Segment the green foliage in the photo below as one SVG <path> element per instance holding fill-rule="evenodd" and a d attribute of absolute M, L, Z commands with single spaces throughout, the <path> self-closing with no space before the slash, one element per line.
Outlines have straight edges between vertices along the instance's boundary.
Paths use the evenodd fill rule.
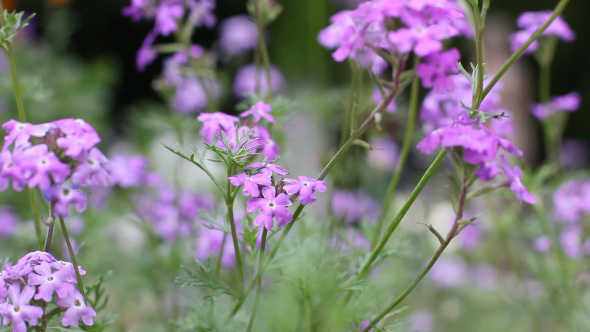
<path fill-rule="evenodd" d="M 24 12 L 18 12 L 10 13 L 5 9 L 1 14 L 0 21 L 2 26 L 0 29 L 0 46 L 6 50 L 9 48 L 8 44 L 12 43 L 14 38 L 20 30 L 26 27 L 30 21 L 34 17 L 34 13 L 23 20 Z"/>
<path fill-rule="evenodd" d="M 239 296 L 231 288 L 223 284 L 211 269 L 209 260 L 206 264 L 196 260 L 198 270 L 192 270 L 185 266 L 181 267 L 189 277 L 177 277 L 176 282 L 182 286 L 203 287 L 212 291 L 212 293 L 204 297 L 206 298 L 215 298 L 222 294 L 230 295 L 235 298 Z"/>

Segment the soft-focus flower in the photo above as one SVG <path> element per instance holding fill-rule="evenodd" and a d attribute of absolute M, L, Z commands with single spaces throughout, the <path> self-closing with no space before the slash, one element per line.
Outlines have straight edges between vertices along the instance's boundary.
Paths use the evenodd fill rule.
<path fill-rule="evenodd" d="M 572 92 L 566 95 L 554 97 L 548 104 L 534 104 L 531 110 L 534 116 L 541 120 L 543 120 L 552 115 L 557 113 L 561 111 L 573 112 L 577 110 L 580 106 L 580 100 L 581 98 L 579 92 Z"/>
<path fill-rule="evenodd" d="M 234 79 L 233 87 L 233 91 L 235 95 L 241 98 L 251 94 L 265 94 L 268 90 L 269 85 L 264 68 L 261 68 L 257 71 L 255 64 L 250 64 L 241 68 L 237 73 Z M 285 80 L 283 75 L 277 67 L 270 65 L 270 84 L 273 94 L 281 92 L 285 86 Z"/>
<path fill-rule="evenodd" d="M 530 204 L 535 204 L 537 201 L 536 197 L 529 192 L 525 186 L 521 183 L 522 177 L 522 172 L 519 166 L 514 166 L 512 169 L 509 164 L 508 164 L 504 155 L 501 155 L 502 163 L 503 170 L 505 175 L 510 182 L 510 189 L 514 192 L 520 203 L 524 201 Z"/>
<path fill-rule="evenodd" d="M 560 149 L 562 161 L 566 167 L 571 168 L 581 167 L 585 165 L 588 161 L 589 153 L 589 148 L 587 144 L 582 140 L 570 139 L 564 139 L 563 142 L 562 148 Z"/>
<path fill-rule="evenodd" d="M 75 186 L 57 185 L 44 192 L 44 196 L 48 201 L 53 202 L 56 216 L 60 216 L 66 218 L 69 214 L 69 205 L 73 205 L 78 212 L 81 212 L 85 210 L 87 205 L 87 195 L 84 193 Z"/>
<path fill-rule="evenodd" d="M 149 162 L 147 158 L 141 155 L 125 155 L 122 154 L 113 156 L 107 165 L 107 169 L 110 175 L 110 181 L 111 185 L 117 185 L 123 188 L 137 187 L 145 184 Z"/>
<path fill-rule="evenodd" d="M 392 139 L 384 136 L 370 140 L 370 144 L 373 148 L 367 152 L 367 163 L 371 166 L 381 170 L 390 171 L 394 171 L 397 164 L 398 159 L 399 155 L 399 148 Z"/>
<path fill-rule="evenodd" d="M 547 236 L 542 236 L 537 238 L 536 238 L 533 243 L 533 247 L 536 251 L 541 252 L 546 252 L 550 249 L 552 244 L 550 238 Z"/>
<path fill-rule="evenodd" d="M 0 206 L 0 238 L 2 237 L 7 238 L 12 236 L 18 227 L 19 223 L 19 217 L 14 213 L 10 207 L 6 206 Z"/>
<path fill-rule="evenodd" d="M 235 126 L 238 124 L 239 120 L 237 117 L 231 116 L 221 112 L 216 112 L 212 113 L 202 113 L 196 119 L 204 124 L 199 132 L 199 134 L 205 137 L 205 142 L 210 143 L 212 142 L 212 140 L 216 135 L 221 137 L 221 133 L 222 131 L 227 133 L 228 131 L 235 130 Z"/>
<path fill-rule="evenodd" d="M 590 215 L 590 181 L 588 180 L 573 179 L 562 184 L 553 194 L 554 214 L 555 219 L 570 223 L 575 223 L 581 221 L 583 215 Z"/>
<path fill-rule="evenodd" d="M 246 196 L 258 197 L 260 194 L 260 186 L 270 186 L 272 183 L 271 179 L 272 173 L 271 169 L 264 168 L 259 172 L 255 174 L 251 175 L 244 173 L 229 177 L 230 183 L 235 186 L 243 185 L 243 194 Z"/>
<path fill-rule="evenodd" d="M 242 15 L 238 15 L 226 19 L 219 25 L 219 42 L 221 50 L 224 53 L 231 56 L 238 55 L 255 48 L 258 42 L 258 31 L 256 25 L 248 16 Z"/>
<path fill-rule="evenodd" d="M 263 211 L 254 218 L 254 225 L 257 226 L 263 225 L 266 229 L 271 230 L 274 226 L 273 218 L 276 218 L 278 227 L 281 227 L 285 225 L 293 219 L 293 215 L 288 211 L 287 206 L 292 204 L 287 195 L 283 193 L 276 195 L 276 189 L 273 187 L 264 187 L 262 191 L 263 198 L 250 198 L 247 202 L 247 211 L 249 213 L 262 210 Z"/>
<path fill-rule="evenodd" d="M 30 326 L 36 326 L 39 320 L 43 315 L 43 308 L 29 304 L 35 293 L 35 287 L 31 286 L 24 286 L 21 292 L 21 287 L 19 283 L 13 283 L 8 288 L 8 295 L 10 299 L 10 302 L 0 304 L 0 314 L 3 318 L 3 324 L 7 324 L 12 323 L 12 332 L 27 332 L 27 327 L 26 322 L 28 322 Z"/>
<path fill-rule="evenodd" d="M 252 115 L 254 123 L 259 123 L 262 117 L 271 123 L 275 123 L 274 118 L 270 113 L 272 109 L 271 105 L 267 104 L 262 101 L 258 101 L 257 103 L 253 105 L 247 110 L 240 114 L 240 117 L 246 117 Z"/>
<path fill-rule="evenodd" d="M 459 258 L 440 257 L 427 275 L 434 284 L 443 289 L 455 288 L 466 281 L 468 272 L 468 266 Z"/>
<path fill-rule="evenodd" d="M 381 104 L 383 100 L 383 96 L 379 88 L 375 87 L 373 91 L 372 98 L 374 104 L 377 105 Z M 397 108 L 397 103 L 396 105 L 395 97 L 390 103 L 390 104 L 386 106 L 385 110 L 389 113 L 393 113 L 395 112 Z M 389 94 L 390 92 L 389 90 L 385 89 L 384 90 L 385 95 Z"/>
<path fill-rule="evenodd" d="M 511 47 L 512 51 L 515 51 L 523 45 L 531 36 L 538 29 L 551 17 L 553 11 L 541 11 L 537 12 L 525 12 L 521 14 L 517 21 L 517 24 L 522 30 L 516 32 L 510 36 Z M 573 41 L 575 38 L 575 34 L 561 16 L 558 16 L 541 35 L 554 35 L 565 41 Z M 539 41 L 534 41 L 525 51 L 525 53 L 531 53 L 535 51 L 539 48 Z"/>
<path fill-rule="evenodd" d="M 455 48 L 444 52 L 430 54 L 425 58 L 425 62 L 419 64 L 416 70 L 416 74 L 420 77 L 423 86 L 427 88 L 434 88 L 434 92 L 443 93 L 453 89 L 453 80 L 446 74 L 454 74 L 458 72 L 457 64 L 460 58 L 460 52 Z"/>
<path fill-rule="evenodd" d="M 412 313 L 408 316 L 408 321 L 410 325 L 410 331 L 415 332 L 429 332 L 433 331 L 434 327 L 434 319 L 433 315 L 429 312 L 424 310 L 420 310 Z"/>
<path fill-rule="evenodd" d="M 365 192 L 361 190 L 353 191 L 348 191 L 336 189 L 333 193 L 331 206 L 335 215 L 345 220 L 345 222 L 350 223 L 360 222 L 362 220 L 367 220 L 374 221 L 378 218 L 381 208 L 380 204 L 371 197 Z"/>

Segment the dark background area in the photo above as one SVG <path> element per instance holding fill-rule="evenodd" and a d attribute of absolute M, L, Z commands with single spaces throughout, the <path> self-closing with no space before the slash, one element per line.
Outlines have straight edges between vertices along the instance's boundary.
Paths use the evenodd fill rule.
<path fill-rule="evenodd" d="M 43 0 L 21 0 L 15 4 L 18 9 L 37 13 L 39 30 L 43 30 L 44 20 L 51 11 L 68 9 L 73 30 L 66 52 L 88 59 L 107 57 L 113 61 L 118 76 L 111 108 L 111 118 L 114 126 L 121 129 L 126 120 L 125 113 L 129 106 L 141 100 L 158 98 L 151 86 L 153 80 L 160 72 L 161 60 L 150 66 L 143 72 L 135 70 L 135 54 L 145 36 L 153 26 L 153 22 L 135 22 L 121 14 L 121 9 L 129 5 L 130 0 Z M 270 51 L 271 61 L 280 67 L 286 76 L 290 86 L 301 85 L 347 85 L 349 73 L 347 65 L 336 63 L 330 58 L 330 53 L 316 42 L 317 32 L 328 24 L 330 16 L 340 9 L 334 1 L 320 0 L 282 0 L 284 10 L 276 21 L 270 25 Z M 572 115 L 566 133 L 566 137 L 583 139 L 590 144 L 590 135 L 587 127 L 590 122 L 590 115 L 587 110 L 590 106 L 590 68 L 587 64 L 589 56 L 590 33 L 590 1 L 570 1 L 563 16 L 577 34 L 577 39 L 572 43 L 559 43 L 552 71 L 552 94 L 558 95 L 577 90 L 583 95 L 581 110 Z M 516 31 L 515 20 L 522 11 L 550 10 L 556 5 L 557 0 L 521 0 L 517 1 L 493 0 L 490 14 L 503 16 L 513 24 L 511 31 Z M 219 21 L 233 15 L 246 13 L 246 1 L 219 0 L 215 12 Z M 200 29 L 194 35 L 194 41 L 207 47 L 216 39 L 216 30 Z M 536 70 L 536 66 L 531 57 L 525 57 L 528 67 Z M 51 2 L 67 2 L 58 6 Z"/>

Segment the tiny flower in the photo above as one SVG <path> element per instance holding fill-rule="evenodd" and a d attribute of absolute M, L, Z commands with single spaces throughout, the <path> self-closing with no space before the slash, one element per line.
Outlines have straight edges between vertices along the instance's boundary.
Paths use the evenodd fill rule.
<path fill-rule="evenodd" d="M 522 172 L 519 166 L 514 166 L 514 168 L 510 168 L 508 164 L 504 155 L 501 155 L 502 163 L 503 170 L 505 175 L 510 182 L 510 189 L 514 192 L 520 203 L 524 201 L 530 204 L 534 204 L 537 202 L 536 197 L 529 192 L 525 186 L 521 183 L 522 177 Z"/>
<path fill-rule="evenodd" d="M 241 98 L 243 98 L 251 94 L 265 94 L 268 90 L 269 83 L 264 69 L 257 70 L 256 66 L 252 63 L 241 68 L 237 73 L 234 79 L 233 87 L 232 88 L 235 95 Z M 285 80 L 283 75 L 279 69 L 275 66 L 271 64 L 270 71 L 270 86 L 273 93 L 274 94 L 281 92 L 285 86 Z"/>
<path fill-rule="evenodd" d="M 533 247 L 536 251 L 541 252 L 546 252 L 550 249 L 552 244 L 550 238 L 547 236 L 541 236 L 534 240 L 533 245 Z"/>
<path fill-rule="evenodd" d="M 285 175 L 289 174 L 289 171 L 277 165 L 273 164 L 269 164 L 258 162 L 250 165 L 245 168 L 247 170 L 257 169 L 260 168 L 265 168 L 270 170 L 280 175 Z"/>
<path fill-rule="evenodd" d="M 117 185 L 123 188 L 136 187 L 144 185 L 147 177 L 147 170 L 149 163 L 148 159 L 144 156 L 138 155 L 126 156 L 128 155 L 117 155 L 110 159 L 110 160 L 106 167 L 108 171 L 111 185 Z"/>
<path fill-rule="evenodd" d="M 72 204 L 79 213 L 86 209 L 87 203 L 86 195 L 75 186 L 57 185 L 52 187 L 44 193 L 46 199 L 54 204 L 54 209 L 57 216 L 66 217 L 69 215 L 69 205 Z"/>
<path fill-rule="evenodd" d="M 46 302 L 51 302 L 54 291 L 58 295 L 56 296 L 63 298 L 67 296 L 69 292 L 74 290 L 75 288 L 73 284 L 76 280 L 68 271 L 67 269 L 55 270 L 52 269 L 50 264 L 46 262 L 43 262 L 34 268 L 34 273 L 29 274 L 28 285 L 38 286 L 38 291 L 34 298 L 37 300 L 43 300 Z"/>
<path fill-rule="evenodd" d="M 284 179 L 284 181 L 291 184 L 284 186 L 284 189 L 290 196 L 298 192 L 300 196 L 300 200 L 301 204 L 306 205 L 315 202 L 316 198 L 313 193 L 316 191 L 321 192 L 327 192 L 326 180 L 317 180 L 303 176 L 299 176 L 299 180 L 291 179 Z"/>
<path fill-rule="evenodd" d="M 275 123 L 274 118 L 270 113 L 272 109 L 271 105 L 267 104 L 262 101 L 259 101 L 239 116 L 244 117 L 252 115 L 254 123 L 259 123 L 262 117 L 271 123 Z"/>
<path fill-rule="evenodd" d="M 517 19 L 517 24 L 522 30 L 515 33 L 510 36 L 511 46 L 512 51 L 514 51 L 521 47 L 530 37 L 533 33 L 543 25 L 550 18 L 553 13 L 550 11 L 540 11 L 538 12 L 525 12 Z M 554 35 L 565 41 L 573 41 L 575 38 L 575 32 L 571 30 L 568 25 L 562 17 L 558 16 L 541 35 Z M 525 51 L 525 53 L 531 53 L 535 51 L 539 48 L 539 42 L 535 40 Z"/>
<path fill-rule="evenodd" d="M 276 196 L 276 189 L 273 187 L 266 187 L 262 189 L 263 198 L 250 198 L 247 202 L 247 212 L 251 213 L 257 211 L 262 210 L 262 212 L 254 218 L 254 225 L 257 226 L 263 225 L 266 229 L 270 230 L 274 227 L 273 216 L 277 221 L 277 225 L 280 227 L 285 225 L 293 219 L 293 216 L 286 207 L 292 204 L 287 195 L 283 193 Z"/>
<path fill-rule="evenodd" d="M 251 175 L 244 173 L 239 174 L 228 178 L 231 184 L 235 186 L 244 185 L 243 194 L 246 196 L 258 197 L 260 194 L 259 186 L 269 186 L 272 184 L 271 180 L 272 172 L 268 169 L 264 168 L 259 173 Z"/>
<path fill-rule="evenodd" d="M 78 327 L 80 318 L 81 318 L 84 324 L 88 326 L 93 325 L 93 318 L 96 314 L 95 310 L 87 305 L 83 297 L 78 290 L 73 290 L 66 297 L 62 298 L 58 297 L 57 304 L 61 307 L 66 308 L 62 318 L 62 325 L 65 326 Z"/>
<path fill-rule="evenodd" d="M 452 49 L 444 52 L 430 54 L 426 57 L 425 62 L 419 64 L 416 70 L 417 75 L 419 76 L 424 87 L 429 88 L 434 87 L 434 90 L 440 94 L 453 89 L 453 80 L 446 75 L 449 73 L 457 73 L 458 71 L 457 64 L 460 58 L 459 51 L 455 48 Z"/>
<path fill-rule="evenodd" d="M 39 320 L 43 315 L 43 308 L 29 304 L 35 293 L 35 287 L 31 286 L 24 286 L 21 293 L 21 287 L 19 283 L 12 283 L 8 289 L 8 295 L 10 299 L 10 302 L 0 304 L 0 313 L 3 318 L 3 325 L 12 322 L 12 332 L 27 332 L 27 327 L 26 322 L 28 322 L 30 326 L 36 326 Z"/>
<path fill-rule="evenodd" d="M 566 95 L 554 97 L 548 104 L 537 104 L 533 105 L 532 112 L 534 116 L 541 120 L 543 120 L 552 115 L 557 113 L 561 111 L 573 112 L 577 110 L 580 106 L 580 94 L 577 92 L 572 92 Z"/>
<path fill-rule="evenodd" d="M 203 113 L 198 116 L 197 120 L 203 123 L 203 126 L 199 132 L 199 134 L 205 136 L 205 142 L 210 143 L 216 135 L 221 136 L 221 132 L 224 131 L 233 130 L 235 126 L 239 121 L 238 117 L 231 116 L 221 112 L 216 112 L 214 113 Z"/>
<path fill-rule="evenodd" d="M 101 186 L 105 187 L 109 185 L 109 176 L 106 167 L 108 160 L 98 149 L 94 148 L 89 153 L 86 159 L 79 164 L 72 175 L 72 182 L 78 185 L 89 186 Z"/>
<path fill-rule="evenodd" d="M 6 206 L 0 206 L 0 238 L 7 238 L 12 236 L 18 227 L 19 223 L 19 217 L 14 213 L 10 207 Z"/>

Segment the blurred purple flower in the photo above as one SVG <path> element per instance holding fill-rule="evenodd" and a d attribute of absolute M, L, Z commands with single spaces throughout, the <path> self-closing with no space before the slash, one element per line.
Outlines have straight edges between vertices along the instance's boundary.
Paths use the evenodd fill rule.
<path fill-rule="evenodd" d="M 268 84 L 266 74 L 264 68 L 260 68 L 257 75 L 256 65 L 250 64 L 241 68 L 237 73 L 234 79 L 233 87 L 233 91 L 235 95 L 241 98 L 251 94 L 265 94 L 268 89 Z M 277 67 L 271 65 L 270 70 L 271 87 L 273 94 L 281 92 L 285 86 L 285 81 L 283 75 Z"/>
<path fill-rule="evenodd" d="M 364 220 L 374 221 L 378 218 L 381 208 L 379 203 L 362 190 L 350 191 L 335 189 L 332 198 L 332 209 L 335 215 L 343 219 L 348 223 L 355 223 Z"/>
<path fill-rule="evenodd" d="M 20 222 L 20 218 L 13 211 L 11 207 L 5 206 L 0 206 L 0 237 L 7 238 L 12 236 L 18 227 Z"/>
<path fill-rule="evenodd" d="M 557 113 L 561 111 L 573 112 L 577 110 L 580 106 L 580 102 L 581 97 L 578 92 L 572 92 L 566 95 L 553 97 L 553 99 L 547 104 L 534 104 L 531 111 L 536 118 L 543 120 L 552 115 Z"/>
<path fill-rule="evenodd" d="M 582 215 L 586 215 L 590 214 L 590 180 L 573 179 L 562 184 L 553 194 L 554 214 L 555 219 L 570 223 L 575 223 L 581 221 Z"/>
<path fill-rule="evenodd" d="M 544 235 L 535 239 L 533 243 L 533 247 L 536 251 L 541 252 L 546 252 L 550 249 L 552 244 L 550 239 L 548 236 Z"/>
<path fill-rule="evenodd" d="M 416 70 L 417 75 L 419 76 L 423 86 L 427 88 L 431 88 L 434 87 L 434 92 L 443 93 L 454 89 L 453 80 L 446 74 L 454 74 L 458 73 L 457 64 L 460 58 L 460 54 L 456 47 L 447 51 L 438 53 L 432 53 L 425 58 L 426 61 L 419 64 Z"/>
<path fill-rule="evenodd" d="M 146 180 L 149 162 L 149 161 L 145 156 L 139 155 L 128 155 L 120 154 L 112 157 L 107 165 L 107 170 L 109 171 L 111 184 L 120 186 L 121 188 L 138 187 L 144 185 Z"/>
<path fill-rule="evenodd" d="M 517 21 L 518 27 L 523 29 L 514 33 L 510 36 L 511 50 L 515 51 L 525 43 L 537 29 L 538 29 L 552 16 L 552 11 L 539 11 L 537 12 L 525 12 L 521 14 Z M 554 35 L 565 41 L 573 41 L 575 38 L 575 34 L 561 16 L 558 16 L 541 35 Z M 526 49 L 525 53 L 531 53 L 535 51 L 539 48 L 539 42 L 535 41 Z"/>
<path fill-rule="evenodd" d="M 585 165 L 588 161 L 588 154 L 589 148 L 587 144 L 582 140 L 570 139 L 564 139 L 561 151 L 561 157 L 563 162 L 566 167 L 571 168 L 581 167 Z"/>
<path fill-rule="evenodd" d="M 375 105 L 379 105 L 383 101 L 383 97 L 379 88 L 376 87 L 373 89 L 372 100 Z M 390 104 L 386 106 L 385 110 L 389 113 L 393 113 L 396 111 L 397 107 L 396 103 L 395 98 L 390 102 Z M 384 92 L 386 95 L 390 93 L 389 89 L 384 89 Z"/>
<path fill-rule="evenodd" d="M 448 289 L 456 287 L 465 282 L 469 271 L 467 266 L 461 259 L 454 257 L 440 257 L 428 274 L 429 277 L 433 283 L 442 289 Z"/>
<path fill-rule="evenodd" d="M 238 15 L 226 19 L 220 24 L 219 31 L 219 40 L 221 51 L 225 54 L 232 56 L 241 54 L 255 48 L 258 42 L 258 31 L 255 23 L 247 15 Z"/>
<path fill-rule="evenodd" d="M 415 332 L 429 332 L 433 331 L 434 327 L 434 318 L 430 312 L 424 310 L 420 310 L 414 312 L 409 315 L 407 319 L 410 326 L 410 331 Z"/>
<path fill-rule="evenodd" d="M 370 145 L 375 148 L 371 150 L 367 151 L 367 163 L 371 166 L 375 168 L 387 171 L 393 172 L 396 167 L 399 155 L 399 149 L 394 140 L 386 136 L 381 136 L 370 140 Z"/>

